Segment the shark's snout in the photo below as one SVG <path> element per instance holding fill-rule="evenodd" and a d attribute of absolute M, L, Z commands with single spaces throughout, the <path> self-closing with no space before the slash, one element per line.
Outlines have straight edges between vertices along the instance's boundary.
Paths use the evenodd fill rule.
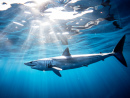
<path fill-rule="evenodd" d="M 28 63 L 23 63 L 26 65 L 28 65 Z"/>
<path fill-rule="evenodd" d="M 30 64 L 28 63 L 24 63 L 25 65 L 30 66 Z"/>
<path fill-rule="evenodd" d="M 25 63 L 24 63 L 25 65 L 27 64 Z"/>

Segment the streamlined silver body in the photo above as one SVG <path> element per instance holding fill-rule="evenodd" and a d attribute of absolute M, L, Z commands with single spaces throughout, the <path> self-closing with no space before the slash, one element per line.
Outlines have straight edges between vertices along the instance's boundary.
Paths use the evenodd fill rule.
<path fill-rule="evenodd" d="M 59 71 L 64 70 L 77 68 L 85 66 L 89 66 L 87 65 L 97 62 L 101 60 L 103 60 L 108 57 L 114 55 L 114 53 L 105 53 L 93 54 L 77 55 L 67 55 L 69 54 L 66 51 L 69 51 L 68 47 L 65 51 L 67 53 L 67 54 L 64 53 L 63 55 L 58 57 L 46 58 L 30 62 L 24 64 L 30 66 L 31 66 L 32 69 L 38 69 L 36 70 L 46 71 L 51 70 L 55 72 L 58 76 L 61 76 L 59 72 Z"/>
<path fill-rule="evenodd" d="M 56 74 L 61 77 L 61 75 L 59 71 L 64 70 L 78 68 L 84 66 L 88 66 L 90 64 L 97 62 L 101 60 L 103 60 L 108 57 L 111 56 L 115 56 L 123 65 L 127 67 L 127 65 L 122 53 L 125 37 L 126 36 L 124 36 L 117 45 L 114 50 L 110 53 L 105 53 L 93 54 L 77 55 L 71 55 L 69 51 L 69 48 L 66 48 L 62 55 L 63 56 L 56 57 L 46 58 L 38 60 L 25 63 L 25 65 L 27 65 L 31 67 L 33 69 L 41 70 L 42 71 L 46 71 L 51 70 Z"/>

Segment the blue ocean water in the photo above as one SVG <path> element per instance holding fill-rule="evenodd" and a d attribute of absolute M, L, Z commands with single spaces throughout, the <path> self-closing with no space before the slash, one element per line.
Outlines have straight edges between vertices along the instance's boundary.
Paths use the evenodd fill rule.
<path fill-rule="evenodd" d="M 67 38 L 68 38 L 68 45 L 63 45 L 58 37 L 46 35 L 46 33 L 50 32 L 57 31 L 62 28 L 61 26 L 66 24 L 67 22 L 70 26 L 74 25 L 78 26 L 86 24 L 84 22 L 92 21 L 104 17 L 108 14 L 109 10 L 108 6 L 102 8 L 91 13 L 88 13 L 84 15 L 73 19 L 61 20 L 50 20 L 42 15 L 37 12 L 36 13 L 32 13 L 30 8 L 26 7 L 21 4 L 11 4 L 12 7 L 6 10 L 0 12 L 0 98 L 130 98 L 130 60 L 129 62 L 130 54 L 130 35 L 129 30 L 130 24 L 129 5 L 128 0 L 118 1 L 119 0 L 114 0 L 110 2 L 111 6 L 111 12 L 117 20 L 118 24 L 123 28 L 121 29 L 115 28 L 111 21 L 101 21 L 98 25 L 94 25 L 90 28 L 80 30 L 81 34 L 69 34 Z M 128 67 L 123 66 L 116 58 L 112 56 L 107 58 L 103 61 L 100 61 L 92 64 L 87 67 L 83 67 L 75 69 L 65 70 L 61 71 L 62 77 L 59 77 L 51 71 L 46 71 L 44 72 L 32 69 L 24 64 L 26 62 L 43 58 L 55 57 L 56 56 L 61 56 L 65 48 L 69 47 L 71 55 L 82 54 L 92 54 L 101 52 L 104 53 L 111 52 L 121 38 L 121 37 L 126 34 L 126 38 L 124 46 L 123 54 L 128 66 Z M 101 4 L 101 0 L 82 0 L 76 2 L 74 6 L 80 5 L 89 7 L 93 7 Z M 48 20 L 50 24 L 43 28 L 38 25 L 47 21 Z M 58 13 L 57 17 L 60 17 Z M 82 16 L 83 20 L 80 20 Z"/>

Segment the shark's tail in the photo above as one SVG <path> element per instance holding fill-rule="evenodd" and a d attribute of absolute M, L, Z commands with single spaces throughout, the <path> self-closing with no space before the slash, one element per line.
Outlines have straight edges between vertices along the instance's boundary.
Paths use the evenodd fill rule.
<path fill-rule="evenodd" d="M 126 62 L 122 53 L 125 40 L 125 35 L 124 35 L 121 40 L 120 40 L 116 46 L 113 51 L 114 52 L 114 56 L 125 66 L 127 67 L 127 66 Z"/>

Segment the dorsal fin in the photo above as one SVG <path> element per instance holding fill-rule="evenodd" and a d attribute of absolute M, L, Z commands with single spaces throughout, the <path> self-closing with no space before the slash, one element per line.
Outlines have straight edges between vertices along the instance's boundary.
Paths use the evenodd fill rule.
<path fill-rule="evenodd" d="M 68 46 L 64 51 L 62 55 L 65 56 L 70 56 L 71 55 L 69 51 L 69 50 Z"/>

